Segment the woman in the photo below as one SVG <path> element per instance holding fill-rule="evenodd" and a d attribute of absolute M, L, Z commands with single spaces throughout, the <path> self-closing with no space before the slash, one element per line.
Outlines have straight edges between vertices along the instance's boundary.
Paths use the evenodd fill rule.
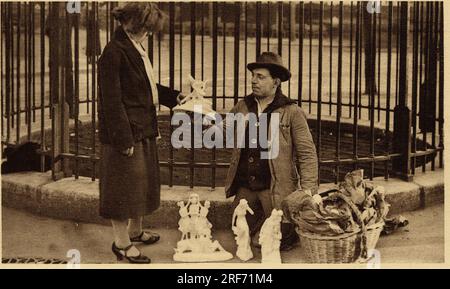
<path fill-rule="evenodd" d="M 107 44 L 99 60 L 99 87 L 100 91 L 98 112 L 99 122 L 99 135 L 102 146 L 102 153 L 100 175 L 100 216 L 111 220 L 114 234 L 112 249 L 118 260 L 125 259 L 131 263 L 151 263 L 150 259 L 139 251 L 131 242 L 150 244 L 157 242 L 160 238 L 158 234 L 142 231 L 143 216 L 150 214 L 160 206 L 160 191 L 159 168 L 156 140 L 159 134 L 158 129 L 156 107 L 158 103 L 171 108 L 178 104 L 184 97 L 179 92 L 155 83 L 151 64 L 146 52 L 141 44 L 146 38 L 148 33 L 153 33 L 161 29 L 165 16 L 155 4 L 130 2 L 113 10 L 113 15 L 120 23 L 111 42 Z"/>

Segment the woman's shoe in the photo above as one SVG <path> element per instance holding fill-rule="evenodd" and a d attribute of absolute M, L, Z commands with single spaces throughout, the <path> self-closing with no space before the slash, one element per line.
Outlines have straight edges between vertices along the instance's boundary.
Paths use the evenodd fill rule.
<path fill-rule="evenodd" d="M 130 245 L 123 249 L 119 248 L 113 242 L 112 247 L 112 251 L 116 256 L 118 261 L 120 261 L 124 259 L 125 258 L 129 263 L 138 264 L 147 264 L 151 263 L 151 259 L 146 256 L 139 254 L 139 256 L 127 256 L 128 251 L 134 246 Z"/>
<path fill-rule="evenodd" d="M 130 239 L 131 242 L 139 242 L 149 245 L 157 242 L 160 238 L 159 234 L 151 232 L 145 232 L 143 231 L 139 236 L 131 238 Z M 143 239 L 144 233 L 150 236 L 149 237 L 148 239 Z"/>

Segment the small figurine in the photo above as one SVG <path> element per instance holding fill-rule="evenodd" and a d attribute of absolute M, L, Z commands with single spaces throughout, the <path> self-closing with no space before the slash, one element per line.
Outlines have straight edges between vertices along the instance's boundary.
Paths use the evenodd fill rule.
<path fill-rule="evenodd" d="M 209 201 L 205 201 L 203 206 L 200 209 L 200 217 L 198 220 L 198 225 L 197 223 L 198 228 L 198 232 L 200 236 L 209 239 L 211 238 L 211 231 L 212 225 L 207 218 L 207 215 L 209 211 L 210 206 L 210 202 Z"/>
<path fill-rule="evenodd" d="M 205 98 L 206 94 L 206 86 L 207 80 L 203 81 L 194 79 L 190 74 L 189 76 L 189 81 L 192 88 L 192 92 L 185 98 L 181 101 L 179 105 L 176 106 L 172 109 L 175 111 L 184 111 L 201 113 L 212 120 L 216 120 L 216 112 L 212 108 L 212 102 Z"/>
<path fill-rule="evenodd" d="M 282 236 L 281 231 L 281 223 L 283 212 L 280 210 L 273 209 L 271 216 L 267 218 L 260 230 L 259 243 L 261 246 L 262 263 L 274 263 L 281 264 L 280 245 Z"/>
<path fill-rule="evenodd" d="M 181 239 L 177 244 L 173 258 L 175 261 L 188 262 L 226 261 L 234 257 L 223 248 L 217 240 L 213 241 L 211 235 L 212 224 L 208 221 L 207 216 L 211 202 L 205 201 L 203 206 L 200 201 L 198 194 L 193 193 L 189 197 L 188 201 L 185 206 L 183 201 L 178 202 L 180 216 L 179 225 L 179 229 L 182 234 Z"/>
<path fill-rule="evenodd" d="M 183 201 L 176 202 L 178 203 L 176 204 L 180 207 L 179 212 L 179 213 L 181 217 L 178 223 L 179 227 L 178 229 L 181 231 L 182 235 L 181 240 L 183 240 L 187 238 L 187 235 L 189 231 L 190 219 L 188 213 L 187 206 L 185 206 Z"/>
<path fill-rule="evenodd" d="M 250 238 L 249 227 L 247 223 L 246 216 L 247 212 L 253 215 L 254 213 L 251 208 L 250 208 L 246 199 L 241 199 L 238 206 L 235 208 L 232 219 L 232 230 L 235 235 L 235 239 L 237 244 L 237 249 L 236 256 L 240 258 L 241 260 L 246 261 L 250 260 L 253 256 L 250 245 Z"/>

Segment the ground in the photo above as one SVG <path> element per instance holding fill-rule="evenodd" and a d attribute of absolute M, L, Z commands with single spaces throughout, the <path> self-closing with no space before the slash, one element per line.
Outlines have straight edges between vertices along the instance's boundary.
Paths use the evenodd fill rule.
<path fill-rule="evenodd" d="M 25 212 L 3 207 L 2 212 L 2 258 L 25 257 L 34 257 L 53 258 L 69 260 L 66 256 L 69 250 L 76 249 L 81 252 L 81 264 L 106 263 L 117 263 L 110 250 L 112 239 L 112 231 L 110 227 L 94 224 L 84 224 L 68 221 L 56 220 L 38 216 Z M 445 242 L 444 237 L 444 205 L 440 204 L 420 210 L 403 213 L 410 223 L 408 227 L 401 229 L 389 236 L 381 236 L 376 249 L 380 251 L 382 263 L 400 263 L 404 265 L 412 263 L 443 263 Z M 151 257 L 153 262 L 158 264 L 177 263 L 172 260 L 173 250 L 180 237 L 180 232 L 174 229 L 154 228 L 163 237 L 157 244 L 146 246 L 138 246 L 143 253 Z M 234 254 L 236 247 L 231 230 L 220 230 L 213 233 L 213 238 L 218 240 L 226 250 Z M 300 245 L 291 251 L 282 253 L 283 263 L 298 264 L 305 262 L 305 255 Z M 258 250 L 252 249 L 256 257 L 248 262 L 252 263 L 259 263 L 261 257 Z M 234 263 L 242 263 L 239 259 L 235 258 L 227 262 Z"/>

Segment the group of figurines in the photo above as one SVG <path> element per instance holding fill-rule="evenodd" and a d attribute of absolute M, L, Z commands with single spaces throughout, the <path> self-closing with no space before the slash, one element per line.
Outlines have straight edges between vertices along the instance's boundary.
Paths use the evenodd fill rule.
<path fill-rule="evenodd" d="M 219 261 L 225 261 L 233 258 L 233 255 L 225 250 L 218 241 L 212 239 L 211 231 L 212 225 L 207 218 L 210 206 L 210 201 L 200 202 L 198 194 L 192 193 L 189 198 L 186 204 L 183 200 L 178 202 L 180 218 L 178 223 L 182 236 L 175 249 L 174 260 L 182 262 L 196 262 Z M 266 219 L 260 231 L 259 240 L 261 247 L 261 263 L 281 263 L 281 258 L 280 251 L 282 211 L 274 209 L 270 217 Z M 243 261 L 247 261 L 253 258 L 253 254 L 250 244 L 251 240 L 249 227 L 246 218 L 246 213 L 255 214 L 249 206 L 247 200 L 241 199 L 233 214 L 231 227 L 234 234 L 237 245 L 236 256 Z"/>

